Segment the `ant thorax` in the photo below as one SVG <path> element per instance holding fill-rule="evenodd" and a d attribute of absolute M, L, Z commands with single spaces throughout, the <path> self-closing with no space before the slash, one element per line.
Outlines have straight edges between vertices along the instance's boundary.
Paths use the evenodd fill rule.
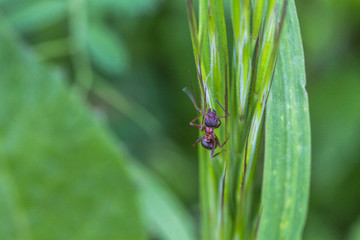
<path fill-rule="evenodd" d="M 207 127 L 206 125 L 205 130 L 205 134 L 208 135 L 212 135 L 214 131 L 214 128 L 212 127 Z"/>

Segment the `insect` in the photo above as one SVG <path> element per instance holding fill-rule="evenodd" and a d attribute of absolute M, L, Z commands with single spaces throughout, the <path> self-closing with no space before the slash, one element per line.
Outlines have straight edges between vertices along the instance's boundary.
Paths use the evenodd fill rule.
<path fill-rule="evenodd" d="M 224 111 L 226 116 L 218 116 L 215 110 L 210 108 L 206 112 L 206 104 L 205 107 L 205 112 L 197 106 L 195 99 L 191 93 L 187 88 L 182 89 L 189 97 L 193 103 L 196 110 L 200 112 L 202 115 L 198 116 L 191 121 L 189 125 L 200 128 L 201 131 L 205 131 L 205 134 L 197 139 L 193 146 L 196 146 L 201 140 L 201 145 L 206 149 L 211 150 L 211 158 L 215 157 L 221 153 L 226 150 L 223 150 L 215 154 L 214 153 L 216 147 L 221 148 L 225 145 L 229 138 L 229 136 L 221 145 L 219 140 L 214 131 L 217 127 L 218 129 L 222 123 L 220 118 L 226 118 L 230 116 L 224 108 L 216 98 L 217 102 Z M 193 123 L 201 117 L 202 116 L 202 120 L 201 125 Z"/>

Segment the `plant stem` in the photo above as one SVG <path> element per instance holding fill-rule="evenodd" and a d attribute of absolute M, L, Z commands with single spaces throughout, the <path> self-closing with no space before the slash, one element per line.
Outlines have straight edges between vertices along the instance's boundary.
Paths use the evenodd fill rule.
<path fill-rule="evenodd" d="M 86 0 L 69 0 L 68 3 L 69 16 L 70 38 L 71 46 L 73 46 L 72 53 L 72 59 L 75 71 L 75 88 L 81 95 L 86 96 L 91 87 L 93 81 L 93 77 L 90 60 L 87 49 L 87 36 L 88 28 L 87 11 Z"/>

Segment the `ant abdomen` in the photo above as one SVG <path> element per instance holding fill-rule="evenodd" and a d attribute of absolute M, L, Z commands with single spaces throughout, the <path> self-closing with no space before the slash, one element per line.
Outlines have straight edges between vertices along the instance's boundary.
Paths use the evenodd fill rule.
<path fill-rule="evenodd" d="M 206 139 L 203 139 L 201 142 L 202 145 L 205 149 L 212 150 L 214 146 L 214 141 L 212 140 L 208 142 Z"/>

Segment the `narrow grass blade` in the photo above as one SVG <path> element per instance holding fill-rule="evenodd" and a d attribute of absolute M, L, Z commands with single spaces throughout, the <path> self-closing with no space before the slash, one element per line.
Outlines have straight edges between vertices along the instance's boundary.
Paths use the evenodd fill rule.
<path fill-rule="evenodd" d="M 198 61 L 198 57 L 200 54 L 199 50 L 200 52 L 198 41 L 199 43 L 198 36 L 196 20 L 195 12 L 192 0 L 187 0 L 187 4 L 188 18 L 189 22 L 190 32 L 192 43 L 195 61 L 196 64 Z"/>
<path fill-rule="evenodd" d="M 263 209 L 257 239 L 275 240 L 288 239 L 300 239 L 305 222 L 309 192 L 310 174 L 310 129 L 307 94 L 305 88 L 305 78 L 304 59 L 299 26 L 294 1 L 289 0 L 280 46 L 274 81 L 267 107 L 267 113 L 265 139 L 265 160 L 262 199 L 262 205 Z"/>

